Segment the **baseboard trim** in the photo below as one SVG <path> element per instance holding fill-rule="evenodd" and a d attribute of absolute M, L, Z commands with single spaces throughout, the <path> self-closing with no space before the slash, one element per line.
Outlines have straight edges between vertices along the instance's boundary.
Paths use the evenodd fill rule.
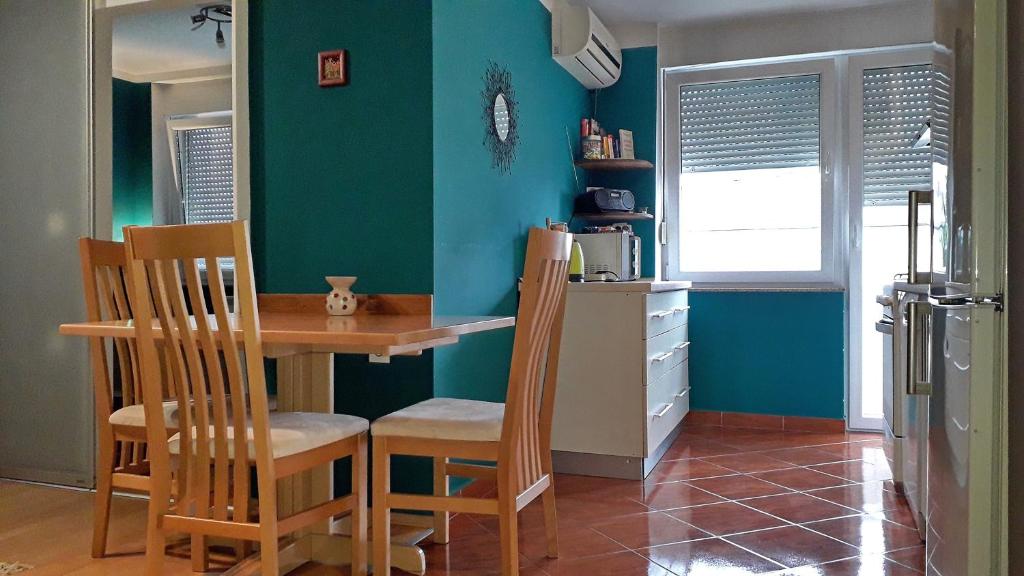
<path fill-rule="evenodd" d="M 685 420 L 688 424 L 761 429 L 768 430 L 841 433 L 846 431 L 846 423 L 844 419 L 836 419 L 812 417 L 789 416 L 728 412 L 696 410 L 691 410 L 687 415 Z"/>

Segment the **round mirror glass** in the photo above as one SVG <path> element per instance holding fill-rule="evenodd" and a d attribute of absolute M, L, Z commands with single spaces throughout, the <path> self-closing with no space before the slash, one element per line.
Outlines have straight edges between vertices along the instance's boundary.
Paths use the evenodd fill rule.
<path fill-rule="evenodd" d="M 508 106 L 504 96 L 499 93 L 495 98 L 494 104 L 493 119 L 496 134 L 503 143 L 508 137 L 510 127 Z"/>

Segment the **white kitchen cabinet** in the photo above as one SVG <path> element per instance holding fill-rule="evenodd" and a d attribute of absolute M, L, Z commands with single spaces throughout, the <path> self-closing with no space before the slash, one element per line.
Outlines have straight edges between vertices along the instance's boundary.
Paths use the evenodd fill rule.
<path fill-rule="evenodd" d="M 552 437 L 554 467 L 557 472 L 639 479 L 647 476 L 676 436 L 689 407 L 689 327 L 688 282 L 637 281 L 614 283 L 571 283 L 568 292 L 561 350 Z"/>

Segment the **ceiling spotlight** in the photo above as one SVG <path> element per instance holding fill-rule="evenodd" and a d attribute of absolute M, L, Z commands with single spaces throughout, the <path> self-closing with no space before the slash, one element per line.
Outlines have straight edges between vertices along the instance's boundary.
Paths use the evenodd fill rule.
<path fill-rule="evenodd" d="M 217 23 L 217 30 L 215 36 L 216 45 L 221 48 L 225 47 L 225 38 L 221 26 L 223 24 L 230 24 L 232 16 L 231 6 L 227 4 L 216 4 L 214 5 L 206 6 L 199 9 L 199 13 L 190 16 L 191 21 L 194 26 L 191 30 L 195 31 L 202 27 L 208 20 Z"/>

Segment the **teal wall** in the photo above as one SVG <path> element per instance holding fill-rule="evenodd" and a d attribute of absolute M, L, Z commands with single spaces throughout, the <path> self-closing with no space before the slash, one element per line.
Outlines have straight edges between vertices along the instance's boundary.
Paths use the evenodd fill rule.
<path fill-rule="evenodd" d="M 844 418 L 845 362 L 844 294 L 840 292 L 692 292 L 690 298 L 690 376 L 692 388 L 691 409 L 830 418 Z"/>
<path fill-rule="evenodd" d="M 569 218 L 575 187 L 566 136 L 567 127 L 576 147 L 579 121 L 589 113 L 587 91 L 550 57 L 550 13 L 536 0 L 435 2 L 433 15 L 434 185 L 434 289 L 438 314 L 514 314 L 516 310 L 516 280 L 521 273 L 527 229 L 532 226 L 543 226 L 545 217 L 563 221 Z M 434 389 L 435 395 L 504 401 L 514 331 L 504 330 L 464 338 L 456 345 L 435 351 Z M 509 69 L 519 108 L 520 141 L 517 158 L 507 175 L 491 167 L 490 153 L 482 144 L 486 128 L 481 118 L 483 75 L 490 60 Z"/>
<path fill-rule="evenodd" d="M 633 131 L 635 157 L 654 162 L 656 157 L 657 99 L 657 47 L 642 47 L 622 50 L 623 69 L 620 79 L 610 87 L 594 92 L 594 116 L 606 130 L 617 136 L 619 128 Z M 648 207 L 654 214 L 656 203 L 656 170 L 646 171 L 608 172 L 595 171 L 589 174 L 589 185 L 631 190 L 635 194 L 637 207 Z M 655 277 L 655 223 L 651 221 L 634 223 L 634 232 L 641 236 L 642 272 L 643 277 Z"/>
<path fill-rule="evenodd" d="M 123 239 L 122 227 L 126 225 L 152 225 L 152 158 L 151 119 L 151 91 L 149 83 L 133 83 L 114 78 L 112 88 L 112 150 L 113 154 L 112 179 L 113 237 L 119 241 Z"/>
<path fill-rule="evenodd" d="M 252 244 L 259 291 L 271 292 L 326 293 L 329 289 L 323 278 L 328 275 L 359 275 L 355 290 L 364 293 L 433 293 L 432 77 L 431 3 L 418 0 L 369 2 L 326 0 L 306 0 L 298 10 L 292 2 L 251 2 L 250 71 L 252 198 Z M 432 396 L 433 356 L 429 353 L 421 357 L 397 358 L 387 365 L 369 364 L 364 357 L 336 357 L 336 411 L 374 418 Z M 315 62 L 319 50 L 349 49 L 350 85 L 343 87 L 317 87 Z M 429 464 L 416 462 L 414 473 L 396 462 L 396 483 L 405 478 L 429 478 Z M 339 474 L 338 487 L 346 486 L 345 474 Z"/>

